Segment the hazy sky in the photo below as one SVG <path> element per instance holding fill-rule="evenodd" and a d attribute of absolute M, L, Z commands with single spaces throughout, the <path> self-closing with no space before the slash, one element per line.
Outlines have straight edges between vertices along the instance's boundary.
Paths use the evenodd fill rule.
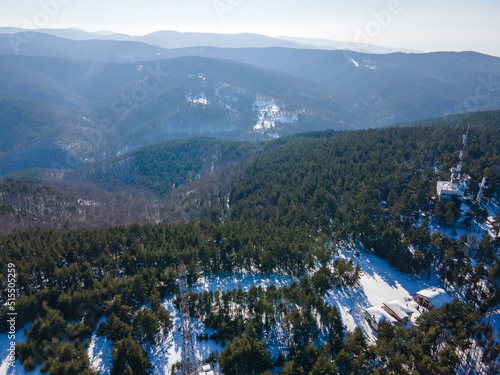
<path fill-rule="evenodd" d="M 500 0 L 349 0 L 128 0 L 0 0 L 0 26 L 9 26 L 29 28 L 59 28 L 74 27 L 92 31 L 106 30 L 137 35 L 145 34 L 158 30 L 194 31 L 224 33 L 254 32 L 272 36 L 298 36 L 320 38 L 351 42 L 360 42 L 425 51 L 453 50 L 457 51 L 472 50 L 500 56 Z"/>

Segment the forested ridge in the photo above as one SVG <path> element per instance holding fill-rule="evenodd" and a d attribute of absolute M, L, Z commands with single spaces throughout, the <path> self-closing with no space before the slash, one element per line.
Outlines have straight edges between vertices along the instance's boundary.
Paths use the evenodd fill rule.
<path fill-rule="evenodd" d="M 19 172 L 0 180 L 0 233 L 37 227 L 60 230 L 79 229 L 94 229 L 124 225 L 164 222 L 169 223 L 196 221 L 212 215 L 219 216 L 230 188 L 231 176 L 245 167 L 246 163 L 265 150 L 268 144 L 262 143 L 239 143 L 206 138 L 194 138 L 167 141 L 114 158 L 69 171 L 47 170 L 41 169 Z"/>
<path fill-rule="evenodd" d="M 169 193 L 178 185 L 191 183 L 200 176 L 217 170 L 226 168 L 243 161 L 263 147 L 261 143 L 246 143 L 225 141 L 208 138 L 192 138 L 172 140 L 146 147 L 108 161 L 87 166 L 70 173 L 66 179 L 67 181 L 90 182 L 100 185 L 110 189 L 114 186 L 125 186 L 137 188 L 147 188 L 161 198 Z"/>
<path fill-rule="evenodd" d="M 225 342 L 226 348 L 219 358 L 214 354 L 210 360 L 218 360 L 226 374 L 264 373 L 279 365 L 283 374 L 360 373 L 451 374 L 464 364 L 457 352 L 473 357 L 473 350 L 480 346 L 485 364 L 493 371 L 499 348 L 483 317 L 500 305 L 500 265 L 497 257 L 499 217 L 493 223 L 496 239 L 487 235 L 477 238 L 475 234 L 454 239 L 438 232 L 431 233 L 430 222 L 443 224 L 451 233 L 460 215 L 457 201 L 442 202 L 435 196 L 436 180 L 449 178 L 449 168 L 455 165 L 465 123 L 471 126 L 464 162 L 464 172 L 471 176 L 470 195 L 474 197 L 485 167 L 490 169 L 486 199 L 498 199 L 500 191 L 500 112 L 488 112 L 457 118 L 453 125 L 403 127 L 351 132 L 327 132 L 303 134 L 271 142 L 231 180 L 227 215 L 212 210 L 205 220 L 177 225 L 160 224 L 123 226 L 97 230 L 60 231 L 35 229 L 0 235 L 0 257 L 2 298 L 5 302 L 7 264 L 16 264 L 19 297 L 16 304 L 19 326 L 32 321 L 25 343 L 19 345 L 18 356 L 28 370 L 40 362 L 50 374 L 91 373 L 87 356 L 81 354 L 94 329 L 114 341 L 112 373 L 151 373 L 151 364 L 143 348 L 171 329 L 170 318 L 159 302 L 162 298 L 176 292 L 176 267 L 181 261 L 188 266 L 191 284 L 200 275 L 237 272 L 286 273 L 298 279 L 290 287 L 208 294 L 191 294 L 192 313 L 216 331 L 215 339 Z M 414 334 L 382 326 L 376 347 L 368 346 L 361 330 L 345 333 L 337 310 L 325 304 L 321 298 L 327 290 L 356 284 L 359 274 L 354 258 L 350 263 L 336 259 L 333 270 L 326 266 L 337 257 L 337 243 L 352 240 L 412 276 L 425 277 L 433 267 L 445 285 L 462 300 L 421 318 L 419 332 Z M 266 347 L 275 320 L 284 321 L 291 331 L 284 355 L 273 359 Z M 484 219 L 482 208 L 471 204 L 465 226 Z M 145 162 L 142 168 L 153 176 L 167 158 L 157 165 Z M 7 330 L 5 308 L 0 318 L 3 330 Z M 107 324 L 96 327 L 101 316 L 107 316 Z M 158 187 L 162 182 L 151 179 L 147 184 Z M 243 365 L 240 358 L 253 358 Z M 321 341 L 314 332 L 324 332 Z"/>

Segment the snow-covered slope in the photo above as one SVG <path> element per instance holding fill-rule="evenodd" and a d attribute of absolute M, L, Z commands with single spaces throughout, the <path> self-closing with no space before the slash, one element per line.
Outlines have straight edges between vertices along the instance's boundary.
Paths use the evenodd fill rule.
<path fill-rule="evenodd" d="M 258 112 L 258 119 L 256 124 L 253 129 L 257 132 L 268 135 L 272 138 L 278 138 L 279 134 L 276 128 L 279 124 L 293 123 L 298 121 L 298 113 L 288 114 L 283 111 L 273 100 L 265 100 L 257 99 L 253 105 L 253 110 Z"/>
<path fill-rule="evenodd" d="M 393 300 L 414 297 L 417 291 L 433 286 L 441 286 L 437 277 L 433 276 L 429 280 L 412 278 L 408 275 L 400 272 L 384 261 L 374 255 L 363 252 L 353 244 L 345 244 L 339 248 L 339 256 L 348 259 L 354 258 L 354 263 L 360 264 L 362 275 L 359 285 L 355 287 L 334 289 L 325 296 L 325 301 L 337 307 L 348 330 L 352 331 L 356 326 L 360 326 L 371 341 L 375 340 L 376 334 L 368 324 L 362 314 L 363 310 L 369 307 Z M 153 374 L 161 375 L 170 373 L 172 365 L 180 361 L 182 348 L 181 319 L 180 313 L 173 305 L 174 295 L 164 298 L 163 305 L 171 315 L 174 326 L 161 340 L 157 345 L 146 348 L 154 367 Z M 259 285 L 265 288 L 273 284 L 278 288 L 289 285 L 294 280 L 291 276 L 276 274 L 264 275 L 246 274 L 222 275 L 217 276 L 203 277 L 190 289 L 195 292 L 212 291 L 224 291 L 236 289 L 240 287 L 246 291 L 253 285 Z M 111 353 L 112 343 L 104 337 L 98 337 L 94 334 L 91 339 L 87 352 L 94 368 L 101 374 L 109 373 L 111 366 Z M 209 336 L 213 331 L 205 329 L 201 320 L 192 318 L 193 334 L 195 338 L 195 351 L 199 359 L 205 359 L 215 350 L 221 353 L 223 349 L 221 345 L 209 340 L 199 341 L 196 336 L 206 332 Z M 1 371 L 7 369 L 5 360 L 0 368 L 0 374 L 27 374 L 17 360 L 14 370 L 6 373 Z M 0 350 L 5 353 L 7 346 L 7 335 L 3 333 L 0 337 Z M 22 342 L 25 338 L 22 332 L 18 332 L 18 342 Z M 36 375 L 40 372 L 31 372 Z M 359 250 L 359 256 L 355 255 Z"/>
<path fill-rule="evenodd" d="M 347 259 L 353 258 L 354 263 L 360 265 L 362 272 L 360 283 L 357 287 L 333 289 L 326 295 L 325 300 L 331 305 L 336 306 L 342 316 L 343 323 L 349 331 L 353 331 L 358 325 L 362 329 L 369 341 L 375 342 L 376 334 L 362 315 L 364 309 L 397 299 L 413 298 L 419 290 L 434 286 L 442 286 L 437 277 L 433 275 L 429 280 L 412 278 L 389 265 L 387 261 L 381 259 L 374 255 L 361 251 L 352 244 L 343 244 L 339 249 L 340 257 Z M 359 250 L 359 257 L 354 256 Z"/>
<path fill-rule="evenodd" d="M 0 334 L 0 375 L 41 375 L 40 369 L 41 365 L 37 366 L 35 370 L 31 372 L 25 371 L 23 367 L 17 359 L 14 363 L 12 367 L 7 357 L 10 344 L 10 340 L 7 333 Z M 16 332 L 15 342 L 18 343 L 24 342 L 26 340 L 26 336 L 24 333 L 25 329 L 31 328 L 31 323 L 30 323 L 24 327 Z"/>
<path fill-rule="evenodd" d="M 172 365 L 181 361 L 182 340 L 181 325 L 181 314 L 174 306 L 173 302 L 175 295 L 164 298 L 162 305 L 170 313 L 173 323 L 173 328 L 160 341 L 156 346 L 147 346 L 147 352 L 154 367 L 153 374 L 158 375 L 170 374 Z M 221 275 L 201 278 L 199 282 L 190 289 L 198 293 L 206 291 L 225 291 L 241 288 L 246 292 L 254 285 L 259 285 L 265 288 L 273 284 L 278 288 L 291 284 L 293 277 L 277 274 L 265 275 L 243 274 L 237 274 L 228 276 Z M 112 342 L 102 337 L 98 337 L 94 334 L 87 352 L 94 369 L 98 370 L 100 374 L 107 374 L 110 370 Z M 205 359 L 215 350 L 220 354 L 224 348 L 220 345 L 210 340 L 199 341 L 195 337 L 206 332 L 209 336 L 215 331 L 205 328 L 201 320 L 193 318 L 191 322 L 196 355 L 200 360 Z"/>

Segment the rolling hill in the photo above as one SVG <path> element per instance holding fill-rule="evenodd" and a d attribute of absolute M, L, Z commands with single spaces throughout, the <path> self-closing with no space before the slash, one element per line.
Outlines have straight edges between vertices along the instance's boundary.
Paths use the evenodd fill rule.
<path fill-rule="evenodd" d="M 362 113 L 350 111 L 357 99 L 344 95 L 320 84 L 278 72 L 232 61 L 197 57 L 185 57 L 152 62 L 113 64 L 74 61 L 40 57 L 0 56 L 0 75 L 4 83 L 0 89 L 6 103 L 16 101 L 17 111 L 6 111 L 3 120 L 5 128 L 18 128 L 21 124 L 20 112 L 47 103 L 39 121 L 46 123 L 46 132 L 30 132 L 18 138 L 15 131 L 9 132 L 8 147 L 0 150 L 3 154 L 1 175 L 35 166 L 18 156 L 14 165 L 10 158 L 26 146 L 25 137 L 30 138 L 35 143 L 55 145 L 71 163 L 61 167 L 69 167 L 121 154 L 146 145 L 169 139 L 196 136 L 208 136 L 231 140 L 262 140 L 307 130 L 344 129 L 365 127 Z"/>
<path fill-rule="evenodd" d="M 53 33 L 81 40 L 67 39 L 48 34 L 32 33 L 17 55 L 12 55 L 11 37 L 16 36 L 28 38 L 28 34 L 0 34 L 0 104 L 3 108 L 0 125 L 5 135 L 0 145 L 0 175 L 37 167 L 75 168 L 80 165 L 124 154 L 135 149 L 169 139 L 192 137 L 210 137 L 234 141 L 260 141 L 307 131 L 354 129 L 391 126 L 399 122 L 470 111 L 500 108 L 500 97 L 496 95 L 500 70 L 500 59 L 472 52 L 415 54 L 372 54 L 344 51 L 272 47 L 266 48 L 242 48 L 192 47 L 177 49 L 167 49 L 137 41 L 123 41 L 90 39 L 91 34 L 70 30 Z M 204 36 L 161 32 L 147 36 L 153 44 L 166 40 L 192 40 L 208 45 L 211 37 L 221 40 L 221 35 Z M 227 36 L 241 45 L 247 40 L 258 46 L 254 35 Z M 99 35 L 105 39 L 113 36 Z"/>
<path fill-rule="evenodd" d="M 87 40 L 75 40 L 63 38 L 44 33 L 26 32 L 11 34 L 0 34 L 0 55 L 41 56 L 73 60 L 92 61 L 109 63 L 143 61 L 146 60 L 158 60 L 165 51 L 163 48 L 141 42 L 122 40 L 100 40 L 96 38 Z"/>
<path fill-rule="evenodd" d="M 500 58 L 472 52 L 447 52 L 416 54 L 401 53 L 381 54 L 370 54 L 346 51 L 308 50 L 276 48 L 258 49 L 249 48 L 229 49 L 199 47 L 167 51 L 169 57 L 190 56 L 203 56 L 243 62 L 269 69 L 282 71 L 292 75 L 320 83 L 342 93 L 355 96 L 369 111 L 368 123 L 372 126 L 388 126 L 398 122 L 431 117 L 460 112 L 494 109 L 500 108 L 500 99 L 496 93 L 500 76 Z M 476 89 L 484 93 L 480 98 L 476 98 Z"/>
<path fill-rule="evenodd" d="M 448 169 L 456 163 L 457 149 L 463 128 L 468 122 L 472 128 L 464 159 L 465 171 L 473 178 L 469 193 L 475 196 L 484 168 L 489 167 L 487 196 L 500 195 L 499 122 L 500 111 L 488 111 L 461 116 L 452 116 L 402 124 L 396 127 L 358 131 L 332 131 L 301 133 L 266 142 L 235 142 L 204 138 L 176 139 L 144 147 L 120 156 L 78 167 L 73 170 L 41 169 L 19 172 L 3 180 L 0 189 L 0 222 L 5 231 L 39 226 L 51 228 L 93 228 L 140 223 L 176 223 L 208 219 L 216 221 L 264 220 L 292 228 L 302 222 L 325 226 L 338 209 L 350 212 L 360 205 L 369 207 L 375 213 L 380 213 L 380 201 L 388 202 L 398 209 L 409 204 L 426 201 L 435 194 L 436 178 L 449 178 Z M 417 187 L 422 192 L 419 196 L 412 193 Z M 441 166 L 438 177 L 435 170 L 436 165 Z M 394 193 L 401 199 L 395 202 Z"/>

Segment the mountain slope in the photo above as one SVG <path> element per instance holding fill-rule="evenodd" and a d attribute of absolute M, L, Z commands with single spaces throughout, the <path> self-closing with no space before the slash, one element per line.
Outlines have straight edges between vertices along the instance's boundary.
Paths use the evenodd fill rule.
<path fill-rule="evenodd" d="M 30 133 L 33 149 L 44 149 L 43 157 L 34 157 L 33 152 L 14 154 L 24 143 L 0 149 L 0 175 L 28 168 L 55 165 L 66 168 L 126 153 L 137 148 L 169 139 L 199 136 L 206 136 L 229 140 L 264 140 L 307 131 L 333 129 L 353 129 L 392 125 L 398 122 L 473 110 L 500 108 L 500 97 L 495 95 L 500 77 L 500 59 L 475 53 L 447 53 L 370 55 L 344 51 L 301 50 L 285 48 L 241 49 L 203 48 L 172 49 L 161 53 L 172 57 L 164 60 L 127 63 L 110 63 L 24 56 L 0 56 L 0 96 L 23 99 L 15 104 L 30 107 L 30 101 L 47 103 L 46 129 L 52 128 L 50 132 Z M 11 111 L 5 111 L 3 127 L 22 127 L 21 120 Z M 36 160 L 47 160 L 37 166 Z M 56 156 L 49 161 L 52 150 Z"/>
<path fill-rule="evenodd" d="M 67 220 L 72 228 L 93 227 L 162 221 L 172 223 L 196 220 L 266 221 L 291 228 L 305 224 L 327 228 L 333 218 L 338 217 L 336 224 L 346 232 L 368 233 L 365 227 L 343 227 L 343 222 L 363 211 L 370 215 L 380 215 L 387 207 L 406 218 L 405 207 L 419 205 L 427 206 L 435 192 L 436 180 L 449 178 L 448 169 L 456 163 L 457 151 L 465 123 L 472 125 L 464 158 L 464 172 L 472 176 L 470 195 L 475 196 L 484 168 L 489 167 L 487 197 L 500 196 L 500 140 L 497 135 L 500 128 L 500 111 L 492 111 L 420 121 L 392 128 L 342 132 L 329 131 L 300 134 L 262 143 L 238 143 L 205 138 L 173 140 L 146 147 L 115 158 L 82 166 L 71 171 L 40 170 L 9 177 L 26 178 L 39 183 L 22 189 L 13 182 L 4 181 L 0 191 L 1 202 L 0 222 L 5 229 L 26 228 L 31 225 L 62 229 Z M 66 211 L 59 217 L 45 214 L 57 211 L 58 206 Z M 38 189 L 46 185 L 53 190 L 40 193 Z M 440 166 L 439 176 L 435 170 L 436 164 Z"/>
<path fill-rule="evenodd" d="M 148 60 L 157 60 L 165 50 L 159 46 L 155 46 L 140 42 L 124 40 L 123 41 L 109 40 L 99 40 L 95 39 L 78 41 L 57 37 L 49 34 L 29 32 L 23 32 L 14 34 L 0 34 L 0 55 L 13 55 L 47 57 L 51 57 L 64 59 L 112 63 L 119 62 L 128 62 Z"/>
<path fill-rule="evenodd" d="M 349 50 L 358 52 L 379 54 L 380 53 L 405 52 L 417 53 L 419 52 L 400 48 L 387 47 L 361 43 L 352 43 L 322 39 L 291 37 L 284 36 L 275 38 L 262 35 L 249 33 L 231 34 L 201 33 L 180 32 L 167 30 L 159 31 L 143 36 L 135 36 L 110 32 L 100 32 L 94 33 L 76 29 L 40 29 L 35 32 L 76 41 L 101 40 L 143 42 L 165 48 L 182 48 L 200 46 L 208 46 L 224 48 L 242 48 L 246 47 L 257 48 L 279 47 L 290 48 L 338 50 Z M 32 30 L 25 30 L 18 28 L 5 28 L 0 28 L 0 33 L 13 34 L 27 32 L 34 34 Z"/>
<path fill-rule="evenodd" d="M 188 56 L 202 56 L 229 59 L 284 72 L 326 85 L 337 91 L 358 97 L 361 103 L 367 107 L 370 114 L 369 121 L 372 126 L 380 125 L 385 126 L 398 122 L 473 110 L 500 109 L 500 98 L 494 94 L 500 80 L 500 58 L 469 52 L 456 53 L 452 52 L 417 54 L 368 54 L 346 51 L 305 50 L 276 48 L 258 49 L 226 49 L 203 47 L 168 51 L 169 57 Z M 481 98 L 476 97 L 476 90 L 480 90 Z"/>
<path fill-rule="evenodd" d="M 333 91 L 320 84 L 281 73 L 236 62 L 198 57 L 186 57 L 152 62 L 113 64 L 74 61 L 40 57 L 4 56 L 0 58 L 0 75 L 5 83 L 0 89 L 0 94 L 13 98 L 19 98 L 18 105 L 30 106 L 30 100 L 48 103 L 46 114 L 59 121 L 47 124 L 56 135 L 48 138 L 43 134 L 32 134 L 33 141 L 55 143 L 77 159 L 64 167 L 70 167 L 116 155 L 164 140 L 183 137 L 208 136 L 231 140 L 262 140 L 307 130 L 344 129 L 363 127 L 363 114 L 349 111 L 356 99 Z M 5 126 L 14 128 L 19 125 L 20 119 L 11 111 L 4 115 Z M 18 157 L 19 166 L 0 170 L 3 175 L 23 169 L 22 157 Z M 12 149 L 2 149 L 5 158 L 12 153 Z M 26 167 L 37 167 L 27 161 Z"/>
<path fill-rule="evenodd" d="M 39 226 L 58 229 L 97 228 L 137 223 L 183 222 L 211 217 L 220 218 L 222 211 L 226 209 L 227 196 L 230 190 L 233 176 L 246 166 L 248 162 L 265 150 L 266 146 L 259 143 L 238 143 L 205 138 L 194 138 L 169 141 L 146 147 L 122 156 L 83 166 L 72 171 L 59 171 L 55 169 L 39 169 L 16 173 L 0 180 L 0 227 L 3 232 Z"/>
<path fill-rule="evenodd" d="M 100 46 L 105 45 L 104 41 L 121 42 L 127 42 L 132 46 L 141 43 L 163 48 L 181 48 L 199 46 L 208 46 L 224 48 L 240 48 L 244 47 L 261 48 L 274 47 L 297 48 L 316 48 L 315 46 L 301 43 L 295 41 L 269 37 L 264 35 L 248 33 L 232 34 L 181 32 L 167 30 L 154 32 L 143 36 L 135 36 L 112 33 L 94 33 L 73 29 L 41 29 L 36 31 L 13 28 L 0 28 L 0 34 L 5 34 L 10 44 L 22 54 L 36 51 L 44 56 L 42 46 L 48 50 L 52 49 L 49 42 L 64 44 L 71 46 L 86 46 L 86 43 L 70 43 L 69 40 L 76 42 L 83 42 L 94 41 L 93 46 Z M 33 47 L 26 46 L 31 42 L 35 43 Z M 92 59 L 92 54 L 85 59 Z"/>
<path fill-rule="evenodd" d="M 318 47 L 315 49 L 336 50 L 346 50 L 364 53 L 379 54 L 384 54 L 397 52 L 410 53 L 419 53 L 419 51 L 404 49 L 406 48 L 397 48 L 381 46 L 370 44 L 339 41 L 318 38 L 292 37 L 283 36 L 278 38 L 280 39 L 290 41 L 294 41 L 303 44 Z"/>
<path fill-rule="evenodd" d="M 164 196 L 180 185 L 190 183 L 208 174 L 213 174 L 254 156 L 262 146 L 257 143 L 244 143 L 224 141 L 208 138 L 191 138 L 167 141 L 140 149 L 113 159 L 87 165 L 72 171 L 67 171 L 61 179 L 66 182 L 89 183 L 112 190 L 132 188 L 149 190 L 160 197 Z"/>
<path fill-rule="evenodd" d="M 248 33 L 232 34 L 198 33 L 192 32 L 184 33 L 173 31 L 159 31 L 137 38 L 143 42 L 160 46 L 164 48 L 180 48 L 200 46 L 208 46 L 224 48 L 235 48 L 246 47 L 259 48 L 274 47 L 297 48 L 306 48 L 309 46 L 293 41 L 288 41 L 257 34 Z"/>

